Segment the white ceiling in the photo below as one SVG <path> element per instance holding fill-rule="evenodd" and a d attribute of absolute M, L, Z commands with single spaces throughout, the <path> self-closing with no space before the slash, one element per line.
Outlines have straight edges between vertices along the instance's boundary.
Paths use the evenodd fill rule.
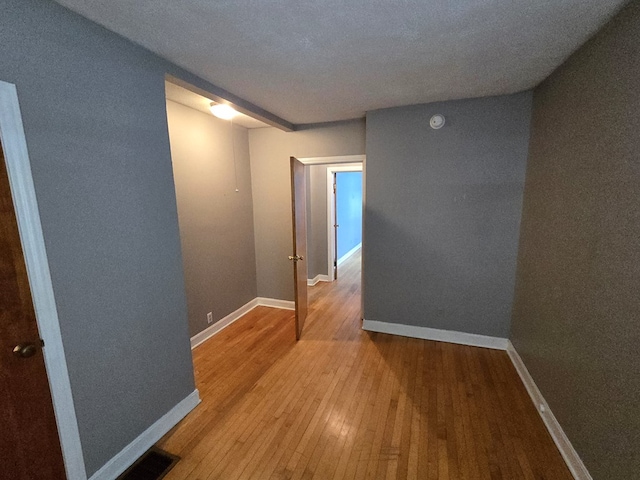
<path fill-rule="evenodd" d="M 211 115 L 210 106 L 212 100 L 191 91 L 187 89 L 169 82 L 165 80 L 165 91 L 167 99 L 178 103 L 209 115 Z M 233 119 L 233 123 L 248 128 L 261 128 L 271 126 L 256 119 L 239 112 Z"/>
<path fill-rule="evenodd" d="M 62 4 L 147 48 L 216 85 L 294 124 L 332 121 L 362 117 L 366 111 L 387 107 L 516 92 L 535 87 L 624 4 L 626 0 L 313 0 L 57 0 Z"/>

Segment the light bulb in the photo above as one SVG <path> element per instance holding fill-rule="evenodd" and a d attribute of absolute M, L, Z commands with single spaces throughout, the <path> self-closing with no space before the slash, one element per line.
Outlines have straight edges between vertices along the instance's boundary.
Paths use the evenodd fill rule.
<path fill-rule="evenodd" d="M 210 109 L 213 115 L 221 119 L 230 120 L 237 115 L 238 112 L 230 106 L 226 104 L 217 104 L 213 103 L 210 105 Z"/>

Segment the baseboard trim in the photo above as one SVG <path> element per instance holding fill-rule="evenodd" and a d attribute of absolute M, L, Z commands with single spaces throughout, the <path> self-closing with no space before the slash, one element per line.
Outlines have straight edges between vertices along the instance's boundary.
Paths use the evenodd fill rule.
<path fill-rule="evenodd" d="M 508 343 L 507 352 L 534 405 L 573 476 L 577 480 L 593 480 L 592 477 L 552 412 L 521 358 L 510 341 Z"/>
<path fill-rule="evenodd" d="M 278 308 L 289 310 L 295 310 L 295 301 L 290 301 L 261 297 L 256 297 L 257 305 L 269 307 Z"/>
<path fill-rule="evenodd" d="M 318 274 L 320 275 L 316 275 L 313 279 L 308 279 L 308 286 L 314 286 L 321 281 L 324 282 L 329 282 L 331 281 L 328 275 Z"/>
<path fill-rule="evenodd" d="M 359 243 L 349 251 L 342 256 L 342 257 L 337 260 L 337 265 L 339 266 L 354 254 L 362 247 L 362 243 Z"/>
<path fill-rule="evenodd" d="M 204 330 L 190 338 L 191 346 L 192 350 L 237 320 L 257 306 L 258 306 L 258 299 L 255 298 L 233 312 L 213 324 Z"/>
<path fill-rule="evenodd" d="M 132 442 L 110 460 L 99 470 L 95 474 L 91 476 L 89 480 L 112 480 L 122 473 L 130 466 L 144 453 L 150 448 L 200 403 L 199 393 L 196 389 L 146 430 Z"/>
<path fill-rule="evenodd" d="M 454 331 L 444 330 L 431 328 L 369 320 L 365 319 L 363 323 L 363 329 L 369 331 L 430 340 L 494 349 L 501 350 L 507 350 L 509 339 Z"/>

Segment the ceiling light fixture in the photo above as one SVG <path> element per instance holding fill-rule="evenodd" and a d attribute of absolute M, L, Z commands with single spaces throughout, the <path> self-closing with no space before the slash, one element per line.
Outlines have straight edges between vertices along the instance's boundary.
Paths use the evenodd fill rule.
<path fill-rule="evenodd" d="M 228 120 L 232 119 L 239 113 L 229 105 L 225 104 L 217 104 L 213 102 L 210 105 L 210 109 L 213 115 L 221 119 Z"/>

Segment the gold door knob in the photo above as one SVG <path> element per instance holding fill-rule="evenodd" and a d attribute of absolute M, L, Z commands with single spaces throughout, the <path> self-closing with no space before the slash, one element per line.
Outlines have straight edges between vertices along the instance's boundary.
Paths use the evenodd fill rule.
<path fill-rule="evenodd" d="M 31 343 L 24 343 L 18 345 L 13 348 L 13 354 L 18 357 L 23 358 L 27 358 L 33 356 L 37 352 L 37 348 L 35 344 Z"/>

